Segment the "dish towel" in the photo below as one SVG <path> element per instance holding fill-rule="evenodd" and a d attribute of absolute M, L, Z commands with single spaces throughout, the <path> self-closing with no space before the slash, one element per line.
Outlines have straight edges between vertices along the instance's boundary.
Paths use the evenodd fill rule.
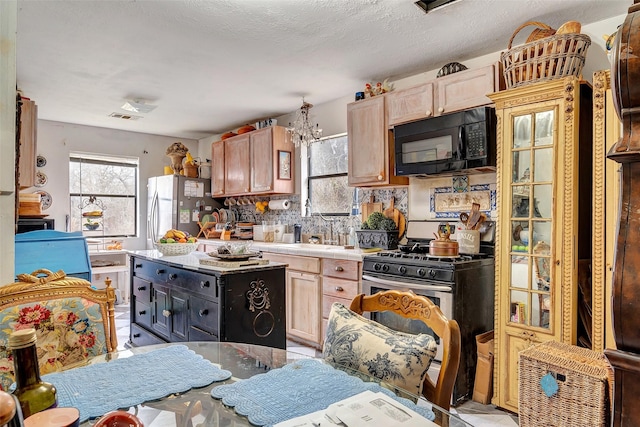
<path fill-rule="evenodd" d="M 80 412 L 80 422 L 103 415 L 109 411 L 126 408 L 173 394 L 187 391 L 192 388 L 203 387 L 217 381 L 222 381 L 231 377 L 231 372 L 221 369 L 183 345 L 173 345 L 168 347 L 103 363 L 98 363 L 69 370 L 43 375 L 42 380 L 53 384 L 57 388 L 58 407 L 76 407 Z"/>
<path fill-rule="evenodd" d="M 251 424 L 270 427 L 274 424 L 320 410 L 326 409 L 329 405 L 367 390 L 382 392 L 433 422 L 435 415 L 430 409 L 418 406 L 410 400 L 396 396 L 394 393 L 373 382 L 366 382 L 318 360 L 312 359 L 304 359 L 280 368 L 231 384 L 220 385 L 213 388 L 211 392 L 212 397 L 222 400 L 223 404 L 233 407 L 238 414 L 246 416 Z"/>

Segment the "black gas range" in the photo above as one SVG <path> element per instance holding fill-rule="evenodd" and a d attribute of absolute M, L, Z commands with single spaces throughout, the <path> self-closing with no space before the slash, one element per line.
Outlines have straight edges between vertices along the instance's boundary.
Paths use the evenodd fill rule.
<path fill-rule="evenodd" d="M 486 254 L 466 255 L 460 255 L 456 257 L 442 257 L 421 253 L 407 253 L 399 251 L 387 251 L 365 256 L 363 260 L 363 272 L 373 273 L 395 278 L 399 280 L 405 279 L 414 280 L 425 280 L 451 283 L 455 282 L 457 271 L 487 268 L 493 269 L 494 263 L 494 257 Z"/>
<path fill-rule="evenodd" d="M 429 298 L 440 308 L 445 316 L 458 322 L 461 333 L 461 360 L 452 398 L 453 406 L 469 398 L 474 382 L 477 353 L 475 337 L 493 329 L 494 311 L 495 267 L 492 247 L 481 247 L 481 254 L 464 254 L 454 257 L 436 257 L 428 254 L 428 240 L 422 240 L 420 245 L 405 245 L 402 250 L 386 251 L 364 256 L 363 263 L 362 292 L 369 295 L 386 290 L 411 291 L 416 294 Z M 410 333 L 433 333 L 420 322 L 413 321 L 407 322 L 389 315 L 378 315 L 375 320 L 397 330 Z M 442 354 L 440 348 L 435 360 Z"/>

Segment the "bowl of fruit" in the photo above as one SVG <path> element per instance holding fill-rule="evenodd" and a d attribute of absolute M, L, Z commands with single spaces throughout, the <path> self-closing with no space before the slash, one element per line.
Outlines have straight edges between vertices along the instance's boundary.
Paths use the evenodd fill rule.
<path fill-rule="evenodd" d="M 197 249 L 198 245 L 196 237 L 188 235 L 189 233 L 174 229 L 172 229 L 167 231 L 164 235 L 155 245 L 156 249 L 165 256 L 172 256 L 187 255 Z"/>

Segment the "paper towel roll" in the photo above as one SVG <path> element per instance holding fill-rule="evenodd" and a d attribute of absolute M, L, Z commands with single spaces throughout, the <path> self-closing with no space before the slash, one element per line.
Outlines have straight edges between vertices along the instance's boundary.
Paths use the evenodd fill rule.
<path fill-rule="evenodd" d="M 283 200 L 275 200 L 269 201 L 269 205 L 268 206 L 270 210 L 285 210 L 290 208 L 290 201 L 286 199 L 281 199 Z"/>

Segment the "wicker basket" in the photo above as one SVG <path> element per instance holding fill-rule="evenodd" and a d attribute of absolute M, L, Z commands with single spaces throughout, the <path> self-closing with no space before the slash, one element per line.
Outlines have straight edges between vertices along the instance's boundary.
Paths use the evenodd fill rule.
<path fill-rule="evenodd" d="M 199 244 L 196 242 L 194 243 L 156 243 L 155 245 L 157 250 L 166 256 L 172 256 L 187 255 L 196 250 Z"/>
<path fill-rule="evenodd" d="M 527 26 L 532 25 L 540 26 L 545 24 L 534 22 L 527 22 L 519 27 L 514 33 L 508 43 L 508 50 L 501 54 L 501 60 L 507 89 L 513 88 L 528 84 L 571 76 L 579 77 L 585 62 L 587 50 L 591 43 L 589 36 L 577 33 L 557 34 L 535 40 L 513 48 L 511 47 L 514 39 L 518 32 Z M 541 34 L 552 29 L 545 25 L 542 31 L 538 32 L 534 31 L 530 37 Z"/>
<path fill-rule="evenodd" d="M 603 353 L 599 353 L 588 349 L 557 342 L 551 341 L 533 346 L 521 352 L 519 356 L 519 423 L 520 427 L 535 426 L 607 426 L 610 419 L 610 399 L 613 380 L 613 373 Z M 541 379 L 549 373 L 555 377 L 559 390 L 548 398 L 541 386 Z"/>

